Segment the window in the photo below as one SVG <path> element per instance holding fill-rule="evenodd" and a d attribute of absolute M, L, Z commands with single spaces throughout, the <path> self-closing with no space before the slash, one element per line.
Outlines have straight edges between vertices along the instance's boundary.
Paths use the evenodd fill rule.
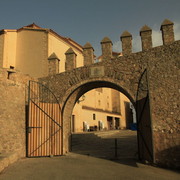
<path fill-rule="evenodd" d="M 93 120 L 96 120 L 96 114 L 93 114 Z"/>
<path fill-rule="evenodd" d="M 72 124 L 71 127 L 72 125 L 71 129 L 72 127 L 72 132 L 75 132 L 75 115 L 72 115 Z"/>
<path fill-rule="evenodd" d="M 98 106 L 102 105 L 101 104 L 101 101 L 99 99 L 98 101 Z"/>

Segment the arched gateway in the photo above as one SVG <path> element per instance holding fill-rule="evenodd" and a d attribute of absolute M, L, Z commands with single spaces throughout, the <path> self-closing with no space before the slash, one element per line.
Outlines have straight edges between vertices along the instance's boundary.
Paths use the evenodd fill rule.
<path fill-rule="evenodd" d="M 50 76 L 45 79 L 40 79 L 43 81 L 44 85 L 49 87 L 54 93 L 61 103 L 62 110 L 63 124 L 63 148 L 64 152 L 69 151 L 69 139 L 71 134 L 70 127 L 71 117 L 74 106 L 76 102 L 83 94 L 92 89 L 102 87 L 107 87 L 115 89 L 125 94 L 131 101 L 136 106 L 138 88 L 141 81 L 142 76 L 146 67 L 142 68 L 142 64 L 139 66 L 135 65 L 135 63 L 130 60 L 129 64 L 125 57 L 124 60 L 114 60 L 95 64 L 75 69 L 71 71 L 67 71 L 63 73 L 52 76 Z M 153 160 L 152 134 L 151 129 L 151 123 L 150 118 L 148 112 L 144 118 L 146 126 L 141 126 L 141 129 L 139 129 L 139 141 L 141 141 L 141 145 L 139 146 L 139 150 L 141 159 L 147 160 L 152 162 Z M 146 93 L 141 94 L 141 99 L 145 98 L 147 97 L 148 89 L 146 89 Z M 147 83 L 146 76 L 142 84 L 146 87 Z M 149 112 L 149 105 L 147 110 L 147 106 L 145 110 Z M 139 107 L 139 105 L 137 110 L 141 113 Z M 148 143 L 146 141 L 148 137 Z M 146 132 L 146 134 L 143 133 Z"/>
<path fill-rule="evenodd" d="M 123 56 L 115 58 L 112 58 L 112 43 L 108 38 L 104 38 L 102 42 L 102 62 L 92 64 L 93 58 L 93 49 L 89 43 L 85 45 L 83 50 L 84 58 L 84 66 L 79 68 L 74 68 L 75 56 L 74 52 L 70 50 L 67 51 L 66 56 L 69 65 L 66 68 L 66 72 L 47 76 L 39 79 L 39 82 L 50 89 L 59 101 L 62 109 L 62 118 L 63 140 L 62 146 L 63 148 L 63 153 L 69 152 L 70 126 L 70 121 L 73 108 L 77 100 L 86 92 L 92 89 L 100 87 L 107 87 L 115 89 L 125 94 L 131 101 L 135 105 L 137 113 L 138 129 L 138 144 L 139 158 L 145 160 L 167 166 L 173 165 L 178 167 L 178 152 L 179 144 L 176 144 L 177 140 L 179 137 L 179 129 L 178 118 L 179 110 L 178 106 L 179 100 L 179 86 L 177 82 L 179 77 L 178 72 L 180 59 L 180 41 L 174 41 L 173 25 L 170 21 L 166 21 L 162 24 L 161 28 L 163 36 L 163 46 L 152 48 L 151 31 L 146 25 L 141 30 L 142 46 L 143 52 L 131 53 L 132 48 L 131 45 L 131 36 L 128 32 L 124 32 L 121 37 L 122 42 Z"/>

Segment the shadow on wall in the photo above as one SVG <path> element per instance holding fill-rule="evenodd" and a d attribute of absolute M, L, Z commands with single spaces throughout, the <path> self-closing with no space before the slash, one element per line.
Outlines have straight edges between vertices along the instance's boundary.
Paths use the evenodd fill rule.
<path fill-rule="evenodd" d="M 180 170 L 180 145 L 176 146 L 175 146 L 155 153 L 156 161 L 157 164 L 162 167 L 167 168 Z"/>
<path fill-rule="evenodd" d="M 130 102 L 125 102 L 127 101 L 124 102 L 125 112 L 126 126 L 127 129 L 130 129 L 130 126 L 133 122 L 133 117 L 132 110 L 130 108 Z"/>

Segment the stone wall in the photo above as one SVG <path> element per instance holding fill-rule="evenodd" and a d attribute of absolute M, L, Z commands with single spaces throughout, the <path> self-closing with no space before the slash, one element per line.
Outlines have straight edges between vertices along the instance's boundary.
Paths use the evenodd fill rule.
<path fill-rule="evenodd" d="M 151 106 L 152 118 L 153 122 L 154 142 L 154 147 L 155 159 L 156 163 L 162 165 L 162 166 L 180 168 L 180 106 L 180 90 L 179 75 L 180 69 L 179 71 L 180 65 L 180 41 L 178 41 L 168 46 L 164 46 L 156 48 L 151 50 L 151 53 L 147 54 L 149 57 L 149 79 Z"/>
<path fill-rule="evenodd" d="M 179 113 L 179 88 L 180 90 L 179 81 L 180 41 L 175 41 L 168 45 L 164 45 L 145 50 L 141 52 L 128 54 L 118 58 L 100 62 L 89 66 L 79 68 L 52 76 L 39 79 L 46 85 L 49 86 L 59 99 L 63 110 L 64 153 L 68 151 L 70 132 L 70 121 L 72 110 L 77 99 L 86 92 L 91 89 L 101 87 L 108 87 L 116 89 L 124 93 L 129 97 L 131 101 L 135 103 L 138 83 L 142 72 L 146 69 L 148 70 L 149 90 L 149 99 L 151 110 L 150 108 L 152 123 L 152 134 L 154 154 L 154 163 L 163 166 L 171 168 L 180 168 L 179 157 L 180 138 Z"/>
<path fill-rule="evenodd" d="M 0 69 L 0 153 L 2 154 L 13 153 L 17 152 L 21 157 L 25 157 L 26 139 L 26 113 L 27 93 L 27 83 L 29 79 L 32 79 L 30 77 L 14 71 L 9 69 Z"/>

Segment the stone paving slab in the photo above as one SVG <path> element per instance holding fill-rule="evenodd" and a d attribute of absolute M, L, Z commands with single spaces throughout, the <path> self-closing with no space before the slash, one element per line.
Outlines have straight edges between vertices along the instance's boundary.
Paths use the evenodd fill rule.
<path fill-rule="evenodd" d="M 73 134 L 72 137 L 72 152 L 79 154 L 88 155 L 95 157 L 103 158 L 108 159 L 115 159 L 113 158 L 123 159 L 128 158 L 137 159 L 137 154 L 138 156 L 137 149 L 137 132 L 128 130 L 117 130 L 113 131 L 106 131 L 90 133 L 83 133 Z M 117 152 L 115 155 L 115 142 L 117 140 Z"/>
<path fill-rule="evenodd" d="M 118 180 L 122 179 L 123 180 L 180 180 L 180 174 L 172 171 L 141 164 L 135 161 L 124 164 L 120 162 L 116 161 L 111 161 L 99 158 L 83 155 L 73 153 L 69 153 L 67 156 L 48 158 L 30 158 L 22 159 L 12 165 L 4 170 L 0 175 L 0 180 L 61 180 Z"/>
<path fill-rule="evenodd" d="M 22 159 L 6 168 L 0 174 L 0 180 L 67 180 L 121 180 L 119 179 L 126 180 L 180 180 L 180 175 L 178 172 L 151 166 L 140 163 L 134 155 L 135 150 L 137 145 L 136 138 L 136 132 L 126 131 L 118 131 L 119 137 L 118 141 L 121 148 L 118 151 L 118 158 L 113 158 L 112 147 L 107 144 L 113 142 L 114 138 L 109 138 L 115 135 L 111 132 L 108 138 L 102 138 L 99 134 L 98 137 L 93 133 L 84 133 L 87 135 L 80 134 L 80 135 L 75 143 L 78 143 L 74 147 L 74 152 L 69 153 L 65 156 L 41 158 L 28 158 Z M 117 131 L 113 133 L 117 135 Z M 79 136 L 76 133 L 75 136 Z M 92 147 L 95 145 L 96 148 Z"/>

